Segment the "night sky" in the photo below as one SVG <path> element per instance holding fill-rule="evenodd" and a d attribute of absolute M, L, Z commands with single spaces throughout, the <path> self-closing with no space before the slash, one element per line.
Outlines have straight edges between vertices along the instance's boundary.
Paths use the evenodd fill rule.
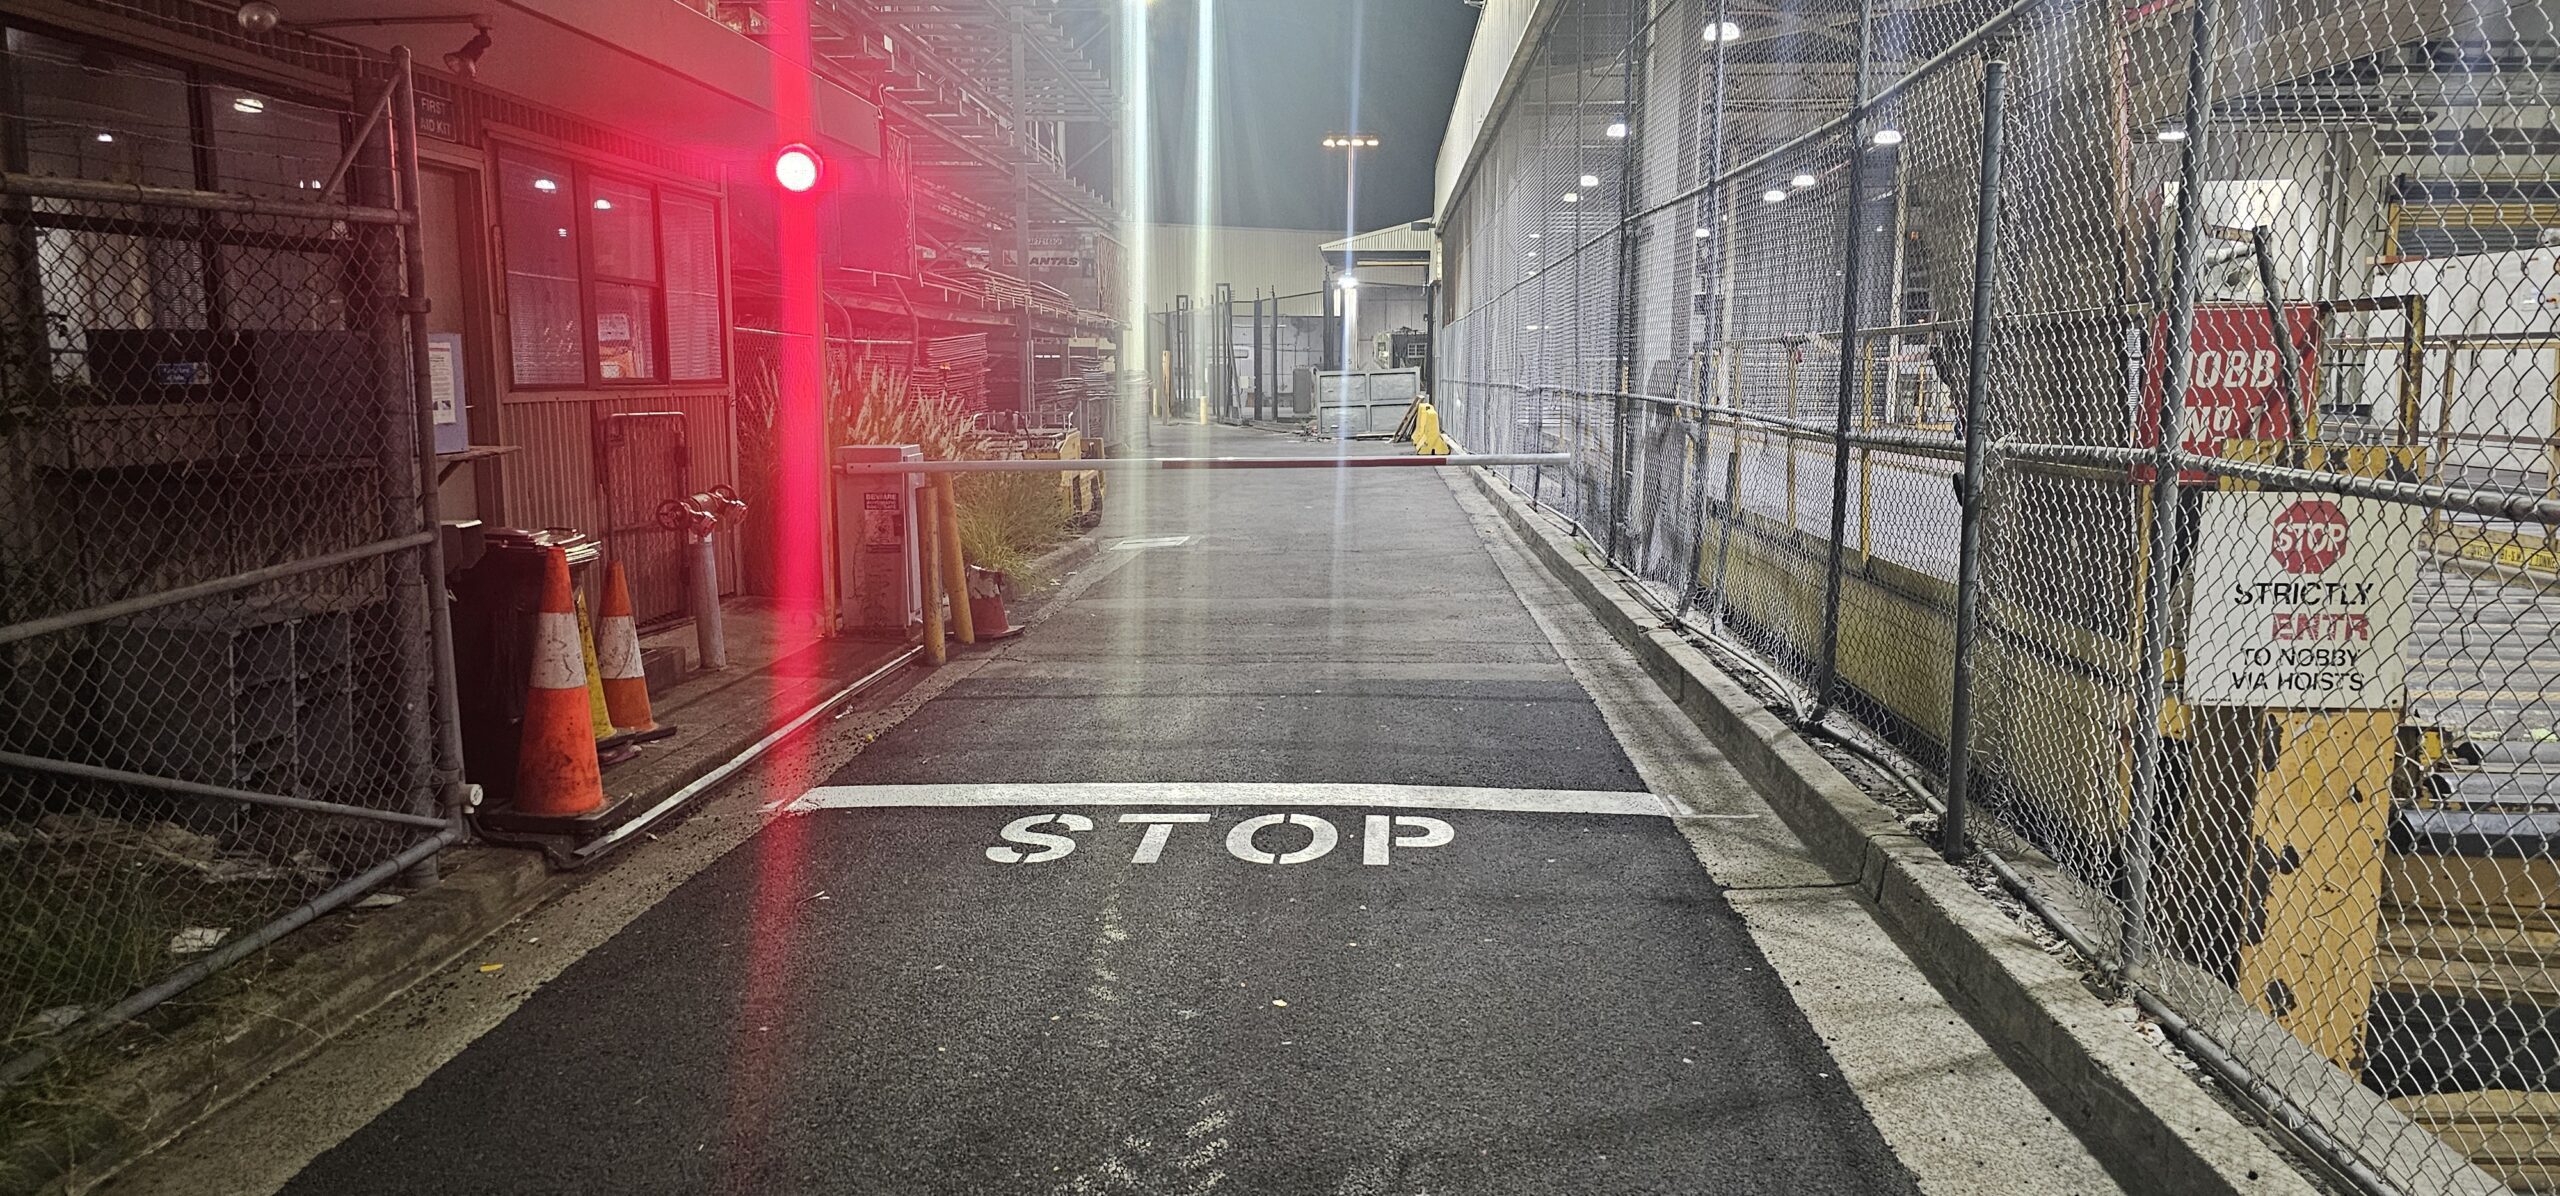
<path fill-rule="evenodd" d="M 1212 223 L 1251 227 L 1367 230 L 1429 217 L 1434 163 L 1478 11 L 1463 0 L 1216 0 L 1214 29 L 1216 120 Z M 1195 220 L 1196 55 L 1199 0 L 1154 0 L 1152 73 L 1157 220 L 1182 224 Z M 1325 135 L 1354 129 L 1381 139 L 1379 149 L 1362 151 L 1357 219 L 1346 226 L 1343 153 L 1320 145 Z"/>

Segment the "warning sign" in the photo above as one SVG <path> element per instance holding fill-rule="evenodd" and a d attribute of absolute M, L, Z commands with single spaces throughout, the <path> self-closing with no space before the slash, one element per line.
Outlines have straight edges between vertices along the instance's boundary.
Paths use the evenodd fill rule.
<path fill-rule="evenodd" d="M 2284 440 L 2295 434 L 2295 405 L 2308 403 L 2315 384 L 2322 337 L 2316 307 L 2302 304 L 2286 308 L 2286 337 L 2293 349 L 2292 361 L 2285 361 L 2272 315 L 2262 305 L 2202 306 L 2195 311 L 2186 366 L 2188 375 L 2179 447 L 2198 456 L 2221 456 L 2226 440 Z M 2159 411 L 2165 386 L 2167 315 L 2155 318 L 2137 412 L 2137 448 L 2159 444 Z M 2212 473 L 2190 470 L 2181 473 L 2182 484 L 2202 486 L 2216 481 Z M 2137 480 L 2147 480 L 2150 470 L 2137 467 Z"/>
<path fill-rule="evenodd" d="M 2217 492 L 2204 495 L 2196 548 L 2185 688 L 2189 701 L 2199 704 L 2317 709 L 2398 708 L 2405 698 L 2404 648 L 2411 631 L 2420 513 L 2413 507 L 2369 499 L 2267 492 Z"/>
<path fill-rule="evenodd" d="M 874 490 L 863 494 L 864 545 L 867 551 L 877 553 L 894 553 L 904 550 L 907 519 L 901 496 L 896 490 Z"/>

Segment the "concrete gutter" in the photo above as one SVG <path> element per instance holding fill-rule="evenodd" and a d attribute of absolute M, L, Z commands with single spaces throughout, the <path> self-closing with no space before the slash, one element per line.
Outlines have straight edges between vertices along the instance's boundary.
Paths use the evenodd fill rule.
<path fill-rule="evenodd" d="M 2128 1029 L 2120 1015 L 2086 988 L 2079 974 L 2046 952 L 1927 844 L 1907 831 L 1897 814 L 1858 786 L 1630 593 L 1619 580 L 1488 470 L 1465 470 L 1544 565 L 1570 588 L 1764 797 L 1834 876 L 1853 885 L 1897 944 L 1959 1008 L 2001 1058 L 2130 1191 L 2307 1196 L 2325 1189 L 2282 1154 L 2267 1137 Z"/>
<path fill-rule="evenodd" d="M 57 1114 L 42 1124 L 15 1124 L 0 1142 L 0 1191 L 69 1196 L 89 1190 L 314 1051 L 413 984 L 449 968 L 501 928 L 574 887 L 585 874 L 553 871 L 539 852 L 467 845 L 441 854 L 442 880 L 387 907 L 354 910 L 313 924 L 271 949 L 290 958 L 265 961 L 274 969 L 243 981 L 263 960 L 253 955 L 234 972 L 207 980 L 207 991 L 238 985 L 231 991 L 190 997 L 192 1004 L 216 1003 L 134 1056 L 47 1091 L 43 1074 L 27 1082 Z M 790 719 L 765 711 L 761 690 L 742 706 L 759 715 L 724 727 L 725 754 L 705 754 L 683 771 L 656 778 L 635 799 L 642 809 L 657 804 Z M 1043 554 L 1027 568 L 1038 590 L 1015 621 L 1028 626 L 1055 599 L 1056 581 L 1094 559 L 1103 537 L 1089 532 Z M 132 1042 L 130 1028 L 74 1053 L 64 1067 Z M 821 698 L 833 687 L 812 689 Z"/>

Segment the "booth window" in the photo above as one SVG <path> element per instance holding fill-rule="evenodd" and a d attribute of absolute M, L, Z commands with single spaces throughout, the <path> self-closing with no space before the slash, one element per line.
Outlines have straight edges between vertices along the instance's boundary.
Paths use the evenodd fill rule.
<path fill-rule="evenodd" d="M 678 381 L 718 380 L 723 374 L 722 322 L 720 309 L 718 240 L 715 207 L 707 200 L 671 192 L 666 194 L 661 214 L 665 252 L 665 300 L 667 312 L 669 377 Z"/>
<path fill-rule="evenodd" d="M 557 155 L 508 147 L 499 151 L 500 219 L 505 252 L 514 382 L 521 387 L 572 387 L 660 381 L 718 381 L 723 375 L 716 208 L 710 198 L 585 168 Z"/>

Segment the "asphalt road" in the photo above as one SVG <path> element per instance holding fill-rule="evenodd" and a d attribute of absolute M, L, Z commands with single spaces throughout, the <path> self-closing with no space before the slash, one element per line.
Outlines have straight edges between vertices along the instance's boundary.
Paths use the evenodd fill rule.
<path fill-rule="evenodd" d="M 646 910 L 295 1178 L 292 1193 L 620 1192 L 999 1193 L 1907 1193 L 1914 1183 L 1723 890 L 1658 802 L 1439 479 L 1419 472 L 1250 472 L 1118 483 L 1127 536 L 1183 540 L 1106 551 L 1087 587 L 1053 617 L 828 778 L 843 806 L 784 815 Z M 1305 452 L 1305 442 L 1225 432 L 1216 451 Z M 1129 815 L 1181 815 L 1158 841 Z M 1203 782 L 1182 792 L 1126 788 L 1139 782 Z"/>

